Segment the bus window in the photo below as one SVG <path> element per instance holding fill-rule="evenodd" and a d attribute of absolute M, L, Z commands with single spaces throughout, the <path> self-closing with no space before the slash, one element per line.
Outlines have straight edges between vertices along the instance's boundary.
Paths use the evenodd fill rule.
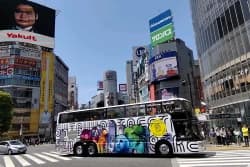
<path fill-rule="evenodd" d="M 162 112 L 161 109 L 161 103 L 154 103 L 150 104 L 146 104 L 146 114 L 149 115 L 154 115 Z"/>
<path fill-rule="evenodd" d="M 96 109 L 98 110 L 94 110 L 90 112 L 90 120 L 95 120 L 106 119 L 106 109 Z"/>
<path fill-rule="evenodd" d="M 109 119 L 116 118 L 120 118 L 125 117 L 125 111 L 124 107 L 111 107 L 113 108 L 108 108 L 107 111 L 107 118 Z"/>
<path fill-rule="evenodd" d="M 141 116 L 145 115 L 145 105 L 130 105 L 132 106 L 127 106 L 126 109 L 126 117 L 132 117 Z"/>
<path fill-rule="evenodd" d="M 86 121 L 88 121 L 90 116 L 89 111 L 82 111 L 74 113 L 74 117 L 76 118 L 77 122 Z"/>

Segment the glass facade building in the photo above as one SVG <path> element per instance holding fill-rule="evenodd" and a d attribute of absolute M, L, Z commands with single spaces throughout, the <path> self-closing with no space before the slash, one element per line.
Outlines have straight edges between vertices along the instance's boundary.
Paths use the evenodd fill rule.
<path fill-rule="evenodd" d="M 217 126 L 224 125 L 229 123 L 236 126 L 243 122 L 250 124 L 250 0 L 190 0 L 191 9 L 197 47 L 197 51 L 200 63 L 202 80 L 205 96 L 204 100 L 208 103 L 210 121 Z"/>

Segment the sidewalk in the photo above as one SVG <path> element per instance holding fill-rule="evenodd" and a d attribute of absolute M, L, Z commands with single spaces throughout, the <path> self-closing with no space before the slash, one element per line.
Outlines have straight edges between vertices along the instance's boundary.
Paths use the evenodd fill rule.
<path fill-rule="evenodd" d="M 207 144 L 206 147 L 207 151 L 219 151 L 234 150 L 250 150 L 250 147 L 245 147 L 243 142 L 240 146 L 235 144 L 225 145 L 219 145 Z"/>

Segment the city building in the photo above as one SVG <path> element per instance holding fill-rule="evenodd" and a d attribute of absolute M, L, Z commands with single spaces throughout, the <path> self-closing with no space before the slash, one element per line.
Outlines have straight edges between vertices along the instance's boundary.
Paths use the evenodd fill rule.
<path fill-rule="evenodd" d="M 195 67 L 194 62 L 193 53 L 191 49 L 189 49 L 181 39 L 173 39 L 173 40 L 163 43 L 156 45 L 152 51 L 152 56 L 149 60 L 149 70 L 150 80 L 149 84 L 150 98 L 151 100 L 166 99 L 173 97 L 182 97 L 187 99 L 191 101 L 194 108 L 200 108 L 200 103 L 201 99 L 195 89 L 197 86 L 198 81 L 197 78 L 199 73 Z"/>
<path fill-rule="evenodd" d="M 195 34 L 197 49 L 200 65 L 202 78 L 201 79 L 204 90 L 204 99 L 209 109 L 209 115 L 210 123 L 214 126 L 225 126 L 229 125 L 235 127 L 242 123 L 250 124 L 250 39 L 250 13 L 249 0 L 190 0 L 190 4 L 192 12 L 193 25 Z"/>
<path fill-rule="evenodd" d="M 55 70 L 54 93 L 54 110 L 52 114 L 53 115 L 52 119 L 53 118 L 52 126 L 53 132 L 52 134 L 55 134 L 55 129 L 56 121 L 58 113 L 59 113 L 68 109 L 68 91 L 64 91 L 68 89 L 68 75 L 69 69 L 68 67 L 59 56 L 55 55 Z"/>
<path fill-rule="evenodd" d="M 104 72 L 103 79 L 102 81 L 98 81 L 97 84 L 97 95 L 93 96 L 88 104 L 89 108 L 103 107 L 116 105 L 125 104 L 129 102 L 129 99 L 127 91 L 127 84 L 119 84 L 119 91 L 118 93 L 117 84 L 117 75 L 116 71 L 112 70 L 107 70 L 109 71 Z"/>
<path fill-rule="evenodd" d="M 59 83 L 55 79 L 56 58 L 53 52 L 54 47 L 55 27 L 55 20 L 56 12 L 54 9 L 29 1 L 24 1 L 14 0 L 10 1 L 6 0 L 2 0 L 0 3 L 0 8 L 2 19 L 0 23 L 0 73 L 0 89 L 1 89 L 10 93 L 12 97 L 14 105 L 13 112 L 13 118 L 11 123 L 11 127 L 7 135 L 14 138 L 20 137 L 20 138 L 44 136 L 48 139 L 51 139 L 53 131 L 53 120 L 55 105 L 55 94 L 54 86 Z M 32 25 L 29 25 L 18 22 L 18 15 L 13 16 L 13 9 L 25 5 L 30 7 L 32 9 L 29 14 L 29 16 L 33 16 Z M 34 11 L 39 11 L 39 17 L 37 17 L 37 13 Z"/>
<path fill-rule="evenodd" d="M 70 109 L 78 109 L 78 87 L 76 81 L 76 77 L 72 76 L 69 77 L 68 86 L 68 104 Z"/>
<path fill-rule="evenodd" d="M 41 63 L 41 55 L 42 51 L 41 47 L 36 45 L 19 42 L 0 42 L 0 89 L 7 92 L 11 94 L 14 106 L 13 111 L 13 118 L 11 124 L 11 128 L 8 133 L 8 135 L 13 136 L 19 136 L 19 134 L 26 135 L 37 135 L 38 130 L 39 118 L 39 101 L 40 97 Z"/>

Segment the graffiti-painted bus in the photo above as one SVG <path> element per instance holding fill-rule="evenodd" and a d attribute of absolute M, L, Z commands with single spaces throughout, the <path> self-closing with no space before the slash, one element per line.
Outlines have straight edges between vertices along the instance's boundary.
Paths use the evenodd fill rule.
<path fill-rule="evenodd" d="M 181 98 L 174 98 L 167 100 L 161 100 L 130 104 L 80 110 L 72 111 L 66 111 L 59 113 L 57 118 L 56 141 L 56 150 L 63 154 L 74 154 L 78 156 L 86 155 L 91 156 L 103 153 L 118 153 L 122 154 L 126 153 L 131 154 L 157 154 L 161 155 L 184 154 L 204 152 L 205 150 L 204 142 L 199 131 L 198 125 L 198 121 L 193 111 L 191 104 L 188 100 Z"/>

